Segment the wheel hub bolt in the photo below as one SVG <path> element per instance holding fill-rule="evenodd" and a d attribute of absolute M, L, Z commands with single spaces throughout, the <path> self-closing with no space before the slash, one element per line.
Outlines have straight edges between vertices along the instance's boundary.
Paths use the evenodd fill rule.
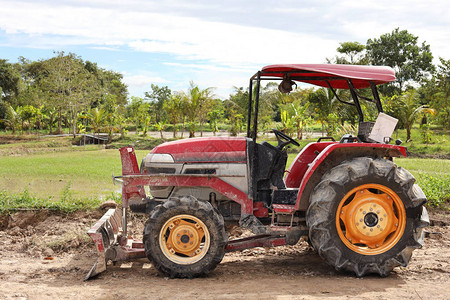
<path fill-rule="evenodd" d="M 181 242 L 184 243 L 184 244 L 189 242 L 189 240 L 190 240 L 188 235 L 184 235 L 182 236 L 181 237 Z"/>
<path fill-rule="evenodd" d="M 378 223 L 378 217 L 375 213 L 371 212 L 367 214 L 366 214 L 364 218 L 364 220 L 365 224 L 369 227 L 373 227 L 377 225 Z"/>

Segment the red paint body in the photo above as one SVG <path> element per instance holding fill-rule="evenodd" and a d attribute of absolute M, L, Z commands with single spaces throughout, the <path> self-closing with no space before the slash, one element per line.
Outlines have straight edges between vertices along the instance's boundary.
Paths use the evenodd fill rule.
<path fill-rule="evenodd" d="M 294 160 L 287 172 L 285 179 L 286 186 L 290 188 L 299 188 L 295 209 L 299 210 L 301 203 L 301 199 L 302 193 L 311 176 L 324 160 L 335 150 L 341 148 L 379 148 L 391 150 L 391 153 L 396 154 L 391 156 L 398 156 L 402 155 L 406 157 L 407 155 L 405 147 L 395 145 L 371 143 L 350 143 L 328 142 L 322 142 L 320 143 L 310 143 L 304 148 L 302 150 Z"/>
<path fill-rule="evenodd" d="M 378 66 L 346 65 L 318 64 L 283 64 L 281 65 L 271 65 L 263 67 L 261 71 L 261 76 L 274 77 L 278 77 L 282 78 L 288 73 L 291 79 L 324 87 L 329 87 L 325 80 L 329 80 L 331 87 L 338 89 L 349 89 L 347 79 L 351 79 L 353 84 L 356 89 L 366 88 L 370 87 L 370 80 L 377 85 L 394 81 L 396 79 L 394 70 L 390 67 Z M 329 77 L 334 77 L 331 81 Z"/>
<path fill-rule="evenodd" d="M 206 138 L 194 138 L 170 142 L 162 144 L 154 148 L 150 153 L 166 153 L 171 154 L 176 163 L 188 163 L 199 162 L 203 163 L 212 162 L 216 163 L 231 162 L 246 163 L 247 159 L 246 151 L 247 139 L 242 137 L 233 138 L 225 137 L 210 137 Z"/>

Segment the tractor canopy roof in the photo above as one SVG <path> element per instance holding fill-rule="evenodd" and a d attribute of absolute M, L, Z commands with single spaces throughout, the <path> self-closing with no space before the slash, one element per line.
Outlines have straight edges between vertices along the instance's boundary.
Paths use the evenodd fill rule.
<path fill-rule="evenodd" d="M 265 77 L 286 79 L 308 83 L 324 87 L 330 87 L 336 89 L 349 89 L 349 85 L 347 80 L 351 80 L 354 88 L 358 89 L 370 87 L 370 81 L 377 85 L 394 81 L 396 79 L 395 72 L 392 68 L 384 66 L 341 65 L 331 64 L 279 64 L 277 65 L 270 65 L 263 67 L 260 74 L 261 78 Z"/>

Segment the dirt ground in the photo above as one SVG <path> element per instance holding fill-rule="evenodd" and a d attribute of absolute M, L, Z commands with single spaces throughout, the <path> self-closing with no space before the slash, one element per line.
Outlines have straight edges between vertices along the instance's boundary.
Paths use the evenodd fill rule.
<path fill-rule="evenodd" d="M 271 248 L 259 248 L 228 254 L 209 277 L 190 279 L 170 279 L 159 274 L 146 259 L 108 266 L 108 270 L 91 281 L 83 282 L 84 277 L 93 264 L 96 254 L 85 232 L 100 217 L 102 213 L 80 213 L 69 215 L 52 214 L 47 212 L 23 212 L 0 217 L 0 299 L 127 299 L 131 298 L 164 299 L 316 299 L 450 299 L 450 213 L 431 213 L 432 226 L 428 227 L 424 248 L 415 251 L 411 263 L 405 268 L 398 268 L 387 278 L 371 276 L 358 279 L 351 275 L 336 272 L 330 267 L 303 241 L 294 246 Z M 135 218 L 135 225 L 141 223 Z"/>

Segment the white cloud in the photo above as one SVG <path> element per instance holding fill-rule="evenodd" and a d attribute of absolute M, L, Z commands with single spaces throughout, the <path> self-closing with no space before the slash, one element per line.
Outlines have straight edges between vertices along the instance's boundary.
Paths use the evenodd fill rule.
<path fill-rule="evenodd" d="M 217 22 L 206 21 L 196 18 L 159 13 L 132 11 L 122 11 L 111 8 L 79 7 L 56 4 L 13 2 L 3 2 L 0 26 L 7 34 L 23 34 L 27 37 L 33 36 L 33 46 L 50 48 L 62 44 L 95 45 L 99 46 L 126 45 L 137 51 L 168 53 L 176 55 L 181 59 L 206 60 L 215 63 L 230 65 L 239 64 L 248 65 L 286 61 L 301 61 L 300 57 L 307 57 L 308 62 L 321 62 L 330 50 L 337 42 L 333 40 L 324 40 L 307 34 Z"/>
<path fill-rule="evenodd" d="M 165 62 L 160 63 L 172 71 L 178 71 L 176 76 L 153 69 L 150 75 L 144 70 L 125 75 L 125 82 L 132 88 L 146 87 L 153 83 L 170 83 L 163 77 L 179 79 L 171 83 L 180 88 L 180 77 L 186 77 L 204 85 L 217 87 L 217 95 L 226 96 L 232 85 L 243 86 L 248 85 L 248 78 L 265 64 L 292 63 L 323 63 L 326 57 L 333 57 L 340 41 L 357 41 L 364 43 L 370 38 L 375 38 L 396 28 L 405 29 L 430 44 L 434 55 L 448 58 L 450 43 L 450 7 L 446 1 L 436 0 L 421 1 L 417 0 L 345 0 L 336 2 L 327 0 L 280 1 L 275 3 L 267 0 L 249 1 L 234 0 L 222 1 L 199 0 L 191 1 L 174 0 L 170 1 L 116 0 L 28 0 L 0 0 L 1 13 L 0 22 L 0 46 L 59 49 L 69 46 L 78 46 L 109 51 L 136 51 L 148 54 L 165 54 Z M 166 61 L 167 55 L 173 57 L 173 61 Z"/>

